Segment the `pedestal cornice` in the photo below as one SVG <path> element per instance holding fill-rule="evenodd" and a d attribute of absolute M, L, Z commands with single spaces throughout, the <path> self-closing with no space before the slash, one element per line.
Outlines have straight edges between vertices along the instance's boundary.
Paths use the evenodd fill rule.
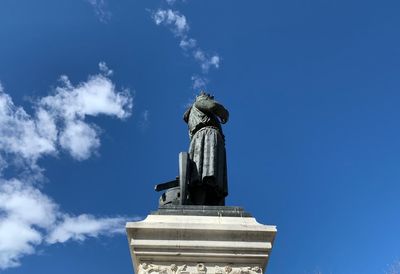
<path fill-rule="evenodd" d="M 126 227 L 131 255 L 136 274 L 197 274 L 210 274 L 247 273 L 251 274 L 262 273 L 266 268 L 276 232 L 276 226 L 259 224 L 250 214 L 246 213 L 239 207 L 215 207 L 209 206 L 205 207 L 187 206 L 186 210 L 178 206 L 172 207 L 163 207 L 150 215 L 143 221 L 126 223 Z"/>

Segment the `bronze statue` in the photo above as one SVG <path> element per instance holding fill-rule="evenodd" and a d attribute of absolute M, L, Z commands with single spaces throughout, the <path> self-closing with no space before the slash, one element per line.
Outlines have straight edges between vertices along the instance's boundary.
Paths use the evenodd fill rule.
<path fill-rule="evenodd" d="M 184 121 L 188 124 L 190 140 L 189 157 L 190 162 L 188 174 L 188 186 L 187 190 L 190 204 L 199 205 L 225 205 L 225 198 L 228 194 L 226 156 L 224 135 L 223 134 L 221 124 L 225 124 L 229 118 L 229 113 L 222 105 L 215 101 L 213 96 L 202 92 L 196 98 L 195 103 L 184 113 Z"/>
<path fill-rule="evenodd" d="M 225 141 L 221 125 L 226 123 L 229 117 L 229 113 L 222 105 L 215 101 L 213 96 L 205 93 L 201 92 L 192 105 L 184 114 L 184 120 L 188 125 L 190 140 L 189 152 L 181 152 L 179 155 L 179 176 L 174 180 L 154 186 L 156 191 L 165 191 L 160 198 L 159 203 L 160 206 L 169 205 L 214 205 L 221 206 L 225 205 L 225 198 L 228 194 Z"/>

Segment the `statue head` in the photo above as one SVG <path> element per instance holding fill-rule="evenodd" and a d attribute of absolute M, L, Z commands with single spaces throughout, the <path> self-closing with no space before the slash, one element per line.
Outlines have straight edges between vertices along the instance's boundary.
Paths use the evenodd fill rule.
<path fill-rule="evenodd" d="M 196 101 L 200 100 L 209 99 L 213 100 L 214 98 L 214 96 L 210 94 L 205 92 L 206 91 L 202 91 L 199 93 L 200 94 L 196 96 Z"/>

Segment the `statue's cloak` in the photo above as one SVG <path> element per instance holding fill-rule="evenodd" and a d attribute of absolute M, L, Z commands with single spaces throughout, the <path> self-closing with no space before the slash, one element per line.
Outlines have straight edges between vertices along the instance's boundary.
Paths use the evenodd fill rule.
<path fill-rule="evenodd" d="M 190 173 L 190 184 L 209 184 L 218 194 L 218 196 L 224 197 L 228 195 L 226 157 L 225 142 L 221 127 L 217 117 L 211 113 L 204 113 L 194 106 L 193 105 L 188 116 L 189 133 L 191 137 L 191 141 L 189 149 L 189 156 L 192 162 Z"/>

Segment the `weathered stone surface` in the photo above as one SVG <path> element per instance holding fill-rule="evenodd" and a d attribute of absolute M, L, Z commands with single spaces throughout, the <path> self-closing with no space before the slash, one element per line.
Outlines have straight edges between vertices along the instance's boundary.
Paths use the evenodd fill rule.
<path fill-rule="evenodd" d="M 204 273 L 211 274 L 259 274 L 263 273 L 263 269 L 258 266 L 243 266 L 221 265 L 199 263 L 195 264 L 183 264 L 179 265 L 173 264 L 168 265 L 166 264 L 155 264 L 141 263 L 138 268 L 138 274 L 206 274 Z"/>
<path fill-rule="evenodd" d="M 181 211 L 182 214 L 171 215 L 167 214 L 151 214 L 144 221 L 127 223 L 126 227 L 132 259 L 137 274 L 203 274 L 207 273 L 216 274 L 252 274 L 261 273 L 266 267 L 273 243 L 277 227 L 259 224 L 253 217 L 203 216 L 185 215 L 186 209 Z M 219 209 L 222 213 L 227 208 L 234 212 L 244 212 L 239 208 L 233 207 L 203 207 L 204 212 L 212 212 L 212 208 Z M 167 208 L 161 207 L 157 213 L 175 210 L 179 211 L 183 208 L 176 207 Z"/>
<path fill-rule="evenodd" d="M 152 212 L 152 214 L 157 215 L 181 215 L 204 216 L 216 216 L 237 217 L 252 217 L 251 213 L 245 212 L 243 208 L 235 206 L 207 206 L 185 205 L 167 205 L 159 207 L 158 211 Z"/>

